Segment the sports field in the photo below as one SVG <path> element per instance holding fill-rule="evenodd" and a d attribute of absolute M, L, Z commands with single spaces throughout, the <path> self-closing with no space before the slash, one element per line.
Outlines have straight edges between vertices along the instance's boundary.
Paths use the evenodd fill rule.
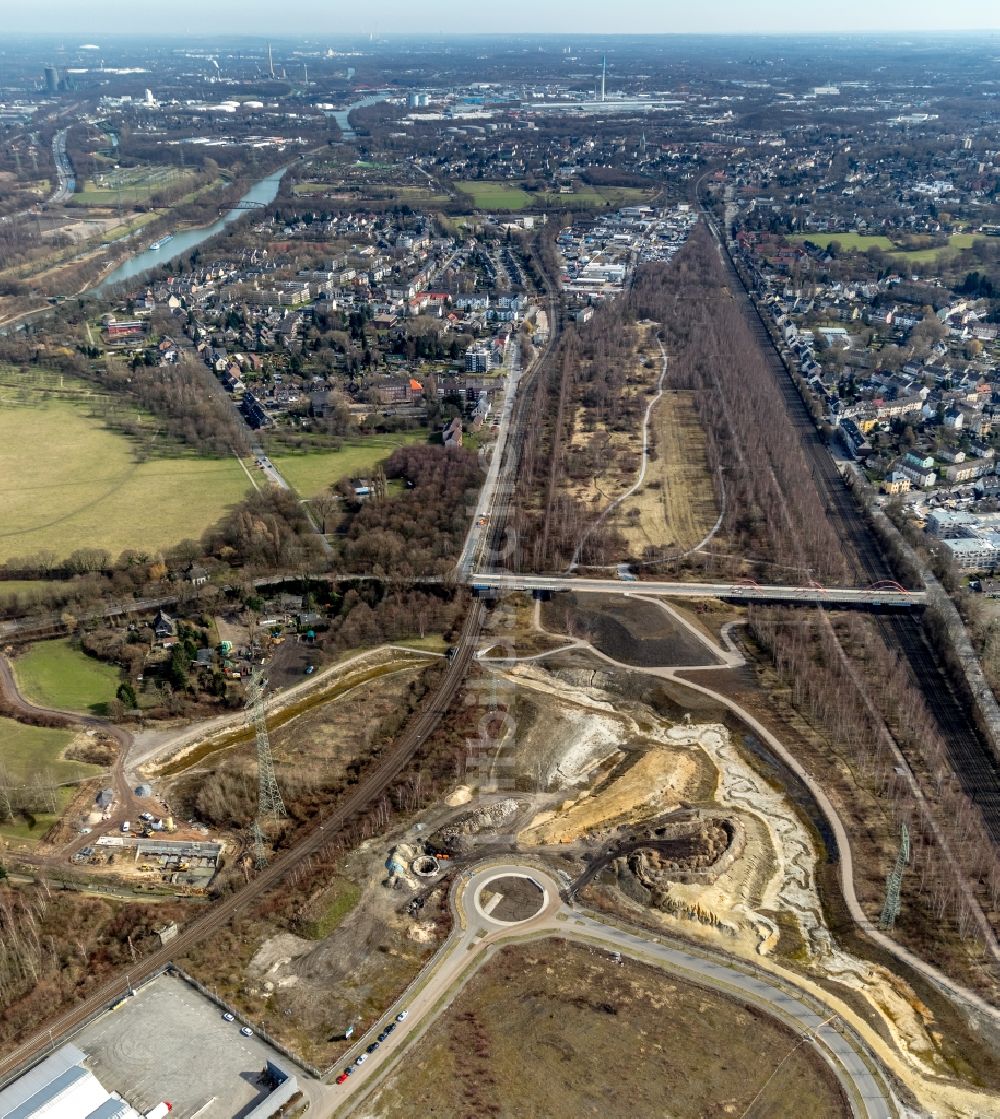
<path fill-rule="evenodd" d="M 136 461 L 130 441 L 106 429 L 81 406 L 62 402 L 35 403 L 24 406 L 5 406 L 0 402 L 0 561 L 46 550 L 62 559 L 81 546 L 105 548 L 115 557 L 127 547 L 155 552 L 189 537 L 196 538 L 246 495 L 250 482 L 236 458 L 219 460 L 190 457 Z"/>
<path fill-rule="evenodd" d="M 455 184 L 460 191 L 471 196 L 474 204 L 477 208 L 492 210 L 519 210 L 539 203 L 537 196 L 523 190 L 515 183 L 484 181 L 475 181 L 459 182 Z"/>
<path fill-rule="evenodd" d="M 14 660 L 13 665 L 19 689 L 26 698 L 38 705 L 66 710 L 104 714 L 120 683 L 120 673 L 115 667 L 88 656 L 67 639 L 37 642 L 28 652 Z"/>
<path fill-rule="evenodd" d="M 393 450 L 407 444 L 426 441 L 427 435 L 422 430 L 390 434 L 374 435 L 346 441 L 339 451 L 280 455 L 270 455 L 271 460 L 290 485 L 304 497 L 314 497 L 340 479 L 367 475 L 377 464 L 390 456 Z"/>

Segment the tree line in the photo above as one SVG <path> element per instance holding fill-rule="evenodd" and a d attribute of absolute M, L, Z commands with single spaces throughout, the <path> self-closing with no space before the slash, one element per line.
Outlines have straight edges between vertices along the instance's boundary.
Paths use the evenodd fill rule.
<path fill-rule="evenodd" d="M 904 882 L 904 898 L 926 907 L 937 922 L 949 924 L 960 937 L 997 962 L 996 913 L 1000 898 L 1000 860 L 980 813 L 963 790 L 951 763 L 948 745 L 901 655 L 888 647 L 872 620 L 857 614 L 842 615 L 832 624 L 827 614 L 817 610 L 811 617 L 796 609 L 793 623 L 791 608 L 753 606 L 749 612 L 750 632 L 791 691 L 791 704 L 824 729 L 846 754 L 856 781 L 876 794 L 897 827 L 906 822 L 911 834 L 912 856 Z M 905 914 L 901 932 L 908 931 Z"/>

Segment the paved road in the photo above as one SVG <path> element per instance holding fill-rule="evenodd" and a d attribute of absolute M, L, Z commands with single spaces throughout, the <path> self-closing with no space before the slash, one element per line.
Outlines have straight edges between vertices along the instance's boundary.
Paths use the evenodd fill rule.
<path fill-rule="evenodd" d="M 754 971 L 726 958 L 701 953 L 645 935 L 612 926 L 567 908 L 560 898 L 559 885 L 551 875 L 532 865 L 510 861 L 480 866 L 465 874 L 451 893 L 456 919 L 455 931 L 408 994 L 379 1020 L 345 1057 L 342 1068 L 355 1059 L 403 1008 L 408 1014 L 391 1035 L 337 1090 L 341 1093 L 331 1115 L 347 1116 L 399 1061 L 406 1061 L 405 1046 L 419 1038 L 489 955 L 508 940 L 530 936 L 556 935 L 585 941 L 662 968 L 691 981 L 760 1008 L 808 1039 L 844 1085 L 855 1119 L 894 1119 L 898 1113 L 881 1072 L 865 1051 L 861 1042 L 846 1030 L 838 1029 L 825 1011 L 791 988 L 786 989 L 767 973 Z M 479 906 L 481 888 L 491 879 L 506 875 L 520 875 L 532 878 L 544 891 L 542 906 L 534 916 L 517 924 L 498 922 Z M 774 1066 L 759 1070 L 762 1085 Z"/>
<path fill-rule="evenodd" d="M 54 135 L 52 143 L 52 151 L 57 179 L 57 188 L 48 200 L 47 205 L 54 205 L 61 204 L 67 201 L 72 193 L 71 184 L 74 175 L 72 166 L 66 152 L 66 141 L 67 129 L 62 129 Z"/>
<path fill-rule="evenodd" d="M 831 606 L 850 605 L 916 607 L 926 605 L 926 593 L 922 591 L 881 590 L 868 588 L 709 583 L 638 581 L 633 582 L 614 579 L 589 579 L 572 576 L 547 576 L 486 572 L 472 572 L 466 578 L 473 586 L 506 590 L 529 590 L 572 591 L 580 593 L 621 594 L 639 593 L 681 598 L 710 597 L 752 601 L 796 602 Z"/>

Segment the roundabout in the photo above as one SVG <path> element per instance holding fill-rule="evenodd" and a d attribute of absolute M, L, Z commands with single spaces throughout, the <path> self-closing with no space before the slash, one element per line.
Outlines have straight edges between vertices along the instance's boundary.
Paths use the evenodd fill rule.
<path fill-rule="evenodd" d="M 508 873 L 499 873 L 480 882 L 475 889 L 473 904 L 478 916 L 493 924 L 507 927 L 521 924 L 535 917 L 545 909 L 549 896 L 548 891 L 535 877 L 522 873 Z"/>

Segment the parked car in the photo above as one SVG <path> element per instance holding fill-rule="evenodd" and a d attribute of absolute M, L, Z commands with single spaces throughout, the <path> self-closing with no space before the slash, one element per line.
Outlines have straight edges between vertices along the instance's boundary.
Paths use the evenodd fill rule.
<path fill-rule="evenodd" d="M 345 1072 L 338 1075 L 335 1082 L 339 1085 L 344 1083 L 348 1078 L 348 1074 Z"/>
<path fill-rule="evenodd" d="M 227 1022 L 234 1022 L 234 1015 L 228 1011 L 223 1014 L 223 1019 Z"/>
<path fill-rule="evenodd" d="M 243 1036 L 248 1037 L 253 1037 L 253 1032 L 251 1028 L 247 1026 L 241 1028 L 240 1032 Z"/>
<path fill-rule="evenodd" d="M 401 1022 L 405 1020 L 408 1015 L 408 1010 L 404 1009 L 396 1015 L 396 1021 Z"/>
<path fill-rule="evenodd" d="M 366 1061 L 368 1057 L 368 1053 L 361 1053 L 355 1061 L 355 1065 L 360 1066 Z"/>
<path fill-rule="evenodd" d="M 370 1054 L 376 1051 L 380 1046 L 380 1044 L 377 1040 L 368 1046 L 366 1052 Z"/>

